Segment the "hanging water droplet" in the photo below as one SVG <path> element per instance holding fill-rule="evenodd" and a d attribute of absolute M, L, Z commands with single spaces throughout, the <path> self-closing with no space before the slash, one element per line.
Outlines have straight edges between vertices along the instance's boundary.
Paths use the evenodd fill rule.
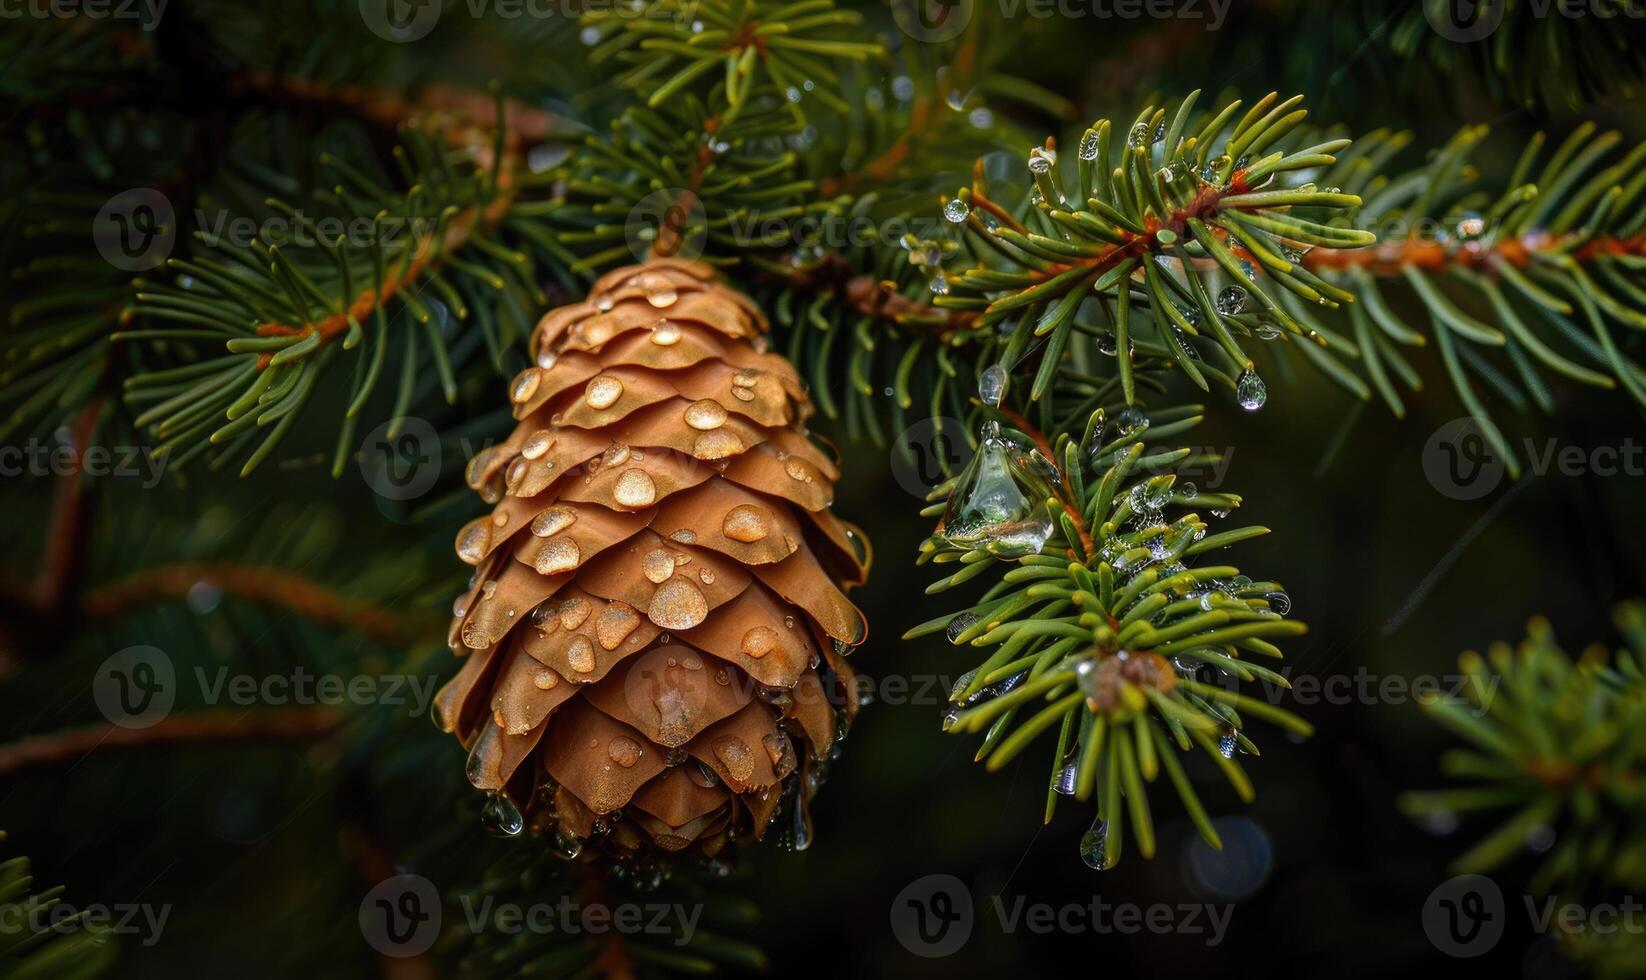
<path fill-rule="evenodd" d="M 978 391 L 980 399 L 984 404 L 992 406 L 999 406 L 1003 398 L 1007 384 L 1007 375 L 1004 367 L 998 363 L 991 365 L 984 370 L 980 377 Z"/>
<path fill-rule="evenodd" d="M 966 202 L 957 198 L 949 201 L 944 205 L 943 212 L 944 218 L 951 223 L 960 223 L 965 221 L 971 210 Z"/>
<path fill-rule="evenodd" d="M 1267 341 L 1271 341 L 1279 338 L 1283 332 L 1282 328 L 1274 324 L 1267 322 L 1263 322 L 1258 324 L 1254 329 L 1254 333 L 1260 340 Z"/>
<path fill-rule="evenodd" d="M 1241 407 L 1247 411 L 1254 412 L 1262 408 L 1266 402 L 1267 396 L 1266 383 L 1251 369 L 1245 369 L 1237 380 L 1236 391 L 1237 400 Z"/>
<path fill-rule="evenodd" d="M 1138 406 L 1129 406 L 1116 417 L 1119 438 L 1141 438 L 1142 434 L 1147 430 L 1151 423 L 1147 415 Z"/>
<path fill-rule="evenodd" d="M 1060 795 L 1067 796 L 1075 795 L 1078 772 L 1078 766 L 1072 762 L 1064 765 L 1059 771 L 1053 782 L 1053 790 Z"/>
<path fill-rule="evenodd" d="M 1096 661 L 1091 659 L 1085 659 L 1076 665 L 1076 674 L 1077 684 L 1081 692 L 1089 699 L 1095 699 L 1098 695 L 1099 680 Z"/>
<path fill-rule="evenodd" d="M 1108 829 L 1108 822 L 1099 816 L 1080 840 L 1079 851 L 1084 863 L 1095 870 L 1104 870 L 1106 862 L 1105 854 Z"/>
<path fill-rule="evenodd" d="M 977 622 L 977 616 L 970 612 L 963 612 L 950 621 L 946 629 L 946 635 L 951 643 L 957 643 L 959 636 Z"/>
<path fill-rule="evenodd" d="M 945 509 L 941 532 L 947 540 L 961 548 L 980 548 L 1002 558 L 1019 558 L 1038 553 L 1054 528 L 1048 502 L 1052 493 L 1043 476 L 1028 462 L 1027 454 L 998 434 L 998 426 L 992 435 L 987 432 L 975 456 L 959 479 Z"/>
<path fill-rule="evenodd" d="M 1234 316 L 1244 311 L 1246 307 L 1248 294 L 1246 289 L 1237 285 L 1224 286 L 1217 296 L 1215 307 L 1219 314 L 1225 316 Z"/>
<path fill-rule="evenodd" d="M 501 837 L 510 837 L 518 835 L 524 828 L 524 819 L 518 807 L 505 795 L 501 793 L 490 794 L 482 808 L 481 815 L 483 825 L 489 834 Z"/>
<path fill-rule="evenodd" d="M 552 853 L 562 860 L 569 861 L 574 860 L 581 854 L 583 847 L 582 841 L 577 837 L 564 831 L 559 831 L 554 835 Z"/>
<path fill-rule="evenodd" d="M 1266 598 L 1272 611 L 1282 616 L 1287 615 L 1293 606 L 1288 593 L 1281 591 L 1268 594 Z"/>
<path fill-rule="evenodd" d="M 936 295 L 948 295 L 950 288 L 949 282 L 943 273 L 939 271 L 929 280 L 928 287 L 930 292 Z"/>
<path fill-rule="evenodd" d="M 1028 166 L 1031 172 L 1037 174 L 1046 174 L 1050 172 L 1056 160 L 1056 151 L 1042 147 L 1036 147 L 1031 150 L 1028 160 Z"/>
<path fill-rule="evenodd" d="M 1098 157 L 1100 140 L 1098 135 L 1095 131 L 1089 130 L 1083 136 L 1078 147 L 1078 155 L 1081 160 L 1092 161 Z"/>
<path fill-rule="evenodd" d="M 1238 744 L 1238 732 L 1232 728 L 1221 737 L 1219 743 L 1219 751 L 1223 758 L 1232 759 Z"/>

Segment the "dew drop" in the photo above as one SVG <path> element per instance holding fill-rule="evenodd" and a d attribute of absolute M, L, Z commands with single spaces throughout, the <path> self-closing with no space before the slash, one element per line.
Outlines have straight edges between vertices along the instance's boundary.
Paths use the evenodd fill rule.
<path fill-rule="evenodd" d="M 528 401 L 538 389 L 541 379 L 541 371 L 535 367 L 524 369 L 516 378 L 511 388 L 511 399 L 517 404 L 524 403 Z"/>
<path fill-rule="evenodd" d="M 762 625 L 750 628 L 744 635 L 741 642 L 741 648 L 744 653 L 753 658 L 762 658 L 772 651 L 777 645 L 779 637 L 776 631 L 769 627 Z"/>
<path fill-rule="evenodd" d="M 656 500 L 656 487 L 651 477 L 643 470 L 632 468 L 622 473 L 614 486 L 613 495 L 616 502 L 622 506 L 635 508 L 650 506 Z"/>
<path fill-rule="evenodd" d="M 538 671 L 533 678 L 534 686 L 541 690 L 552 690 L 559 682 L 559 675 L 549 669 L 545 668 Z"/>
<path fill-rule="evenodd" d="M 1098 817 L 1082 837 L 1079 846 L 1079 851 L 1084 864 L 1095 870 L 1103 870 L 1106 863 L 1105 855 L 1108 830 L 1108 823 L 1104 818 Z"/>
<path fill-rule="evenodd" d="M 694 442 L 692 454 L 698 459 L 711 460 L 725 459 L 740 453 L 746 448 L 740 436 L 729 429 L 721 428 L 701 433 Z"/>
<path fill-rule="evenodd" d="M 944 218 L 951 223 L 960 223 L 965 221 L 970 211 L 969 205 L 964 201 L 957 198 L 949 201 L 944 205 L 943 212 Z"/>
<path fill-rule="evenodd" d="M 977 616 L 970 612 L 963 612 L 953 618 L 946 628 L 946 635 L 951 643 L 956 643 L 961 635 L 968 629 L 977 622 Z"/>
<path fill-rule="evenodd" d="M 1244 410 L 1254 412 L 1264 407 L 1267 397 L 1266 384 L 1252 369 L 1246 369 L 1238 378 L 1236 388 L 1237 401 Z"/>
<path fill-rule="evenodd" d="M 596 664 L 596 656 L 593 646 L 587 638 L 581 635 L 576 635 L 568 645 L 566 651 L 567 662 L 574 671 L 581 673 L 588 673 L 594 671 Z"/>
<path fill-rule="evenodd" d="M 1083 135 L 1078 147 L 1078 155 L 1081 160 L 1088 161 L 1096 160 L 1099 152 L 1099 146 L 1100 140 L 1097 132 L 1089 130 Z"/>
<path fill-rule="evenodd" d="M 746 503 L 735 506 L 728 511 L 723 521 L 722 530 L 725 537 L 739 542 L 750 543 L 762 540 L 770 534 L 769 515 L 765 510 L 755 505 Z"/>
<path fill-rule="evenodd" d="M 608 651 L 616 649 L 639 625 L 639 616 L 631 607 L 623 603 L 613 603 L 601 612 L 596 619 L 594 630 L 597 641 L 602 648 Z"/>
<path fill-rule="evenodd" d="M 662 320 L 654 327 L 651 333 L 651 342 L 658 346 L 672 346 L 678 343 L 682 336 L 682 331 L 678 325 L 667 320 Z"/>
<path fill-rule="evenodd" d="M 1246 289 L 1238 285 L 1230 285 L 1224 287 L 1219 293 L 1216 299 L 1215 308 L 1220 315 L 1227 316 L 1233 316 L 1241 313 L 1246 309 L 1248 293 Z"/>
<path fill-rule="evenodd" d="M 521 456 L 527 460 L 537 460 L 546 454 L 554 442 L 554 434 L 547 429 L 539 429 L 532 433 L 527 439 L 522 447 Z"/>
<path fill-rule="evenodd" d="M 664 549 L 653 549 L 642 558 L 642 571 L 645 577 L 654 584 L 661 584 L 673 575 L 675 567 L 674 558 Z"/>
<path fill-rule="evenodd" d="M 702 399 L 687 407 L 684 414 L 684 420 L 691 428 L 703 431 L 714 430 L 725 424 L 728 418 L 727 410 L 717 402 L 711 399 Z"/>
<path fill-rule="evenodd" d="M 707 616 L 709 609 L 707 600 L 700 589 L 686 577 L 676 577 L 665 582 L 654 592 L 648 607 L 648 618 L 660 628 L 676 630 L 690 629 L 700 624 Z"/>
<path fill-rule="evenodd" d="M 577 568 L 581 561 L 581 551 L 576 541 L 569 537 L 549 539 L 538 550 L 533 562 L 534 567 L 540 574 L 551 575 Z"/>
<path fill-rule="evenodd" d="M 632 451 L 626 444 L 614 442 L 611 446 L 606 449 L 600 458 L 600 467 L 604 467 L 621 465 L 631 459 Z"/>
<path fill-rule="evenodd" d="M 632 768 L 643 755 L 643 749 L 635 740 L 623 735 L 619 735 L 612 738 L 608 745 L 608 756 L 612 762 L 625 769 Z"/>
<path fill-rule="evenodd" d="M 560 606 L 559 615 L 562 628 L 569 630 L 575 630 L 585 622 L 592 611 L 592 606 L 587 600 L 579 596 L 568 600 Z"/>
<path fill-rule="evenodd" d="M 537 515 L 531 525 L 531 530 L 534 535 L 540 537 L 550 537 L 573 524 L 576 519 L 576 512 L 570 508 L 562 505 L 555 505 Z"/>
<path fill-rule="evenodd" d="M 601 375 L 591 380 L 585 388 L 585 401 L 591 408 L 602 410 L 611 406 L 623 395 L 624 387 L 621 381 L 609 375 Z"/>
<path fill-rule="evenodd" d="M 754 773 L 754 756 L 748 745 L 741 739 L 732 735 L 722 735 L 712 743 L 713 754 L 721 763 L 734 782 L 745 783 Z"/>
<path fill-rule="evenodd" d="M 984 404 L 992 406 L 999 406 L 1006 390 L 1007 380 L 1005 368 L 997 363 L 990 366 L 983 371 L 979 381 L 978 394 Z"/>
<path fill-rule="evenodd" d="M 489 796 L 482 808 L 482 822 L 489 834 L 501 837 L 510 837 L 518 835 L 524 829 L 524 819 L 518 807 L 505 794 L 497 793 Z"/>
<path fill-rule="evenodd" d="M 485 518 L 478 518 L 464 527 L 457 538 L 456 549 L 458 557 L 467 564 L 476 565 L 486 557 L 491 541 L 491 527 Z"/>

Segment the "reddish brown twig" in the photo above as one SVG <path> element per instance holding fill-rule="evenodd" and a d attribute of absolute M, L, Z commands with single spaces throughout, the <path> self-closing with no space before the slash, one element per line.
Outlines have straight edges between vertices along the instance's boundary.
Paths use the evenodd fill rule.
<path fill-rule="evenodd" d="M 32 735 L 0 746 L 0 775 L 11 775 L 28 768 L 76 762 L 99 750 L 182 745 L 214 745 L 226 743 L 320 738 L 338 729 L 344 717 L 334 709 L 323 705 L 258 710 L 222 709 L 174 714 L 146 728 L 124 728 L 111 723 L 94 724 L 43 735 Z"/>
<path fill-rule="evenodd" d="M 1534 233 L 1526 236 L 1501 239 L 1488 245 L 1469 244 L 1456 248 L 1434 242 L 1412 240 L 1391 242 L 1363 249 L 1315 248 L 1304 255 L 1303 265 L 1314 270 L 1341 270 L 1358 268 L 1378 277 L 1400 276 L 1405 267 L 1412 266 L 1428 271 L 1438 271 L 1457 266 L 1488 271 L 1495 263 L 1506 262 L 1518 268 L 1525 269 L 1541 251 L 1558 255 L 1571 240 L 1569 236 L 1553 236 L 1543 233 Z M 1579 263 L 1604 255 L 1646 255 L 1646 234 L 1637 234 L 1625 239 L 1599 235 L 1568 254 Z"/>
<path fill-rule="evenodd" d="M 188 562 L 149 568 L 86 593 L 81 607 L 85 615 L 93 619 L 112 619 L 157 602 L 184 599 L 195 585 L 205 582 L 238 599 L 289 611 L 316 623 L 344 627 L 388 643 L 402 642 L 417 632 L 416 621 L 366 602 L 347 598 L 328 586 L 284 569 L 228 562 Z"/>

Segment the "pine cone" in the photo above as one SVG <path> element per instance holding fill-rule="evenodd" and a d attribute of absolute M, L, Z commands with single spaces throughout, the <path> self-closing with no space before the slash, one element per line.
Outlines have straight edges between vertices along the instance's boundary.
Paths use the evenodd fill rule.
<path fill-rule="evenodd" d="M 841 591 L 864 579 L 869 555 L 863 536 L 829 511 L 838 461 L 807 436 L 810 401 L 792 365 L 765 350 L 766 317 L 705 265 L 656 258 L 603 276 L 583 302 L 550 311 L 535 330 L 536 365 L 515 378 L 510 393 L 519 425 L 507 441 L 479 452 L 469 464 L 467 480 L 495 510 L 465 527 L 457 538 L 457 555 L 477 568 L 470 591 L 455 604 L 450 646 L 467 661 L 437 697 L 437 719 L 469 748 L 467 776 L 521 823 L 559 834 L 563 851 L 583 849 L 641 862 L 688 850 L 713 857 L 731 840 L 762 837 L 784 800 L 791 804 L 796 847 L 810 841 L 805 808 L 833 745 L 857 708 L 844 655 L 866 638 L 865 619 Z"/>

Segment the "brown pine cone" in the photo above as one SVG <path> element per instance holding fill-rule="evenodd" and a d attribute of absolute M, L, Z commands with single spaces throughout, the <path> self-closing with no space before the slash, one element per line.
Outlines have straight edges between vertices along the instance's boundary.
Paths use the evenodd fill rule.
<path fill-rule="evenodd" d="M 765 350 L 766 319 L 748 298 L 724 285 L 709 266 L 656 258 L 603 276 L 585 300 L 547 313 L 532 339 L 538 363 L 515 378 L 510 393 L 519 425 L 507 441 L 476 454 L 466 478 L 495 509 L 465 527 L 456 539 L 459 558 L 478 567 L 470 591 L 455 604 L 450 645 L 467 662 L 437 696 L 437 719 L 469 748 L 467 776 L 513 818 L 512 800 L 530 827 L 559 833 L 561 847 L 647 862 L 677 851 L 716 856 L 730 841 L 761 837 L 787 799 L 799 847 L 810 839 L 804 811 L 832 747 L 856 709 L 851 672 L 841 657 L 866 638 L 865 620 L 841 589 L 863 582 L 869 555 L 862 534 L 830 512 L 838 461 L 807 434 L 810 400 L 791 363 Z"/>

